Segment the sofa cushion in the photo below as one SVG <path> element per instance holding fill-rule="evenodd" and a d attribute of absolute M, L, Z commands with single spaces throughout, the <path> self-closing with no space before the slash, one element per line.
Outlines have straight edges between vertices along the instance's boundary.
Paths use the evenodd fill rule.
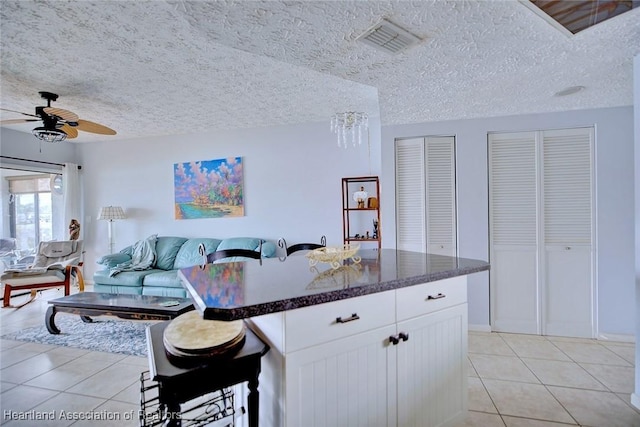
<path fill-rule="evenodd" d="M 176 256 L 173 269 L 177 269 L 189 267 L 196 265 L 202 264 L 203 260 L 199 253 L 198 248 L 200 244 L 204 244 L 206 253 L 207 254 L 214 252 L 222 240 L 211 238 L 190 238 L 181 247 Z"/>
<path fill-rule="evenodd" d="M 237 238 L 230 238 L 222 240 L 215 251 L 229 249 L 238 249 L 257 250 L 260 243 L 261 239 L 257 238 L 241 237 Z M 262 248 L 262 256 L 268 258 L 273 257 L 277 249 L 274 243 L 262 240 L 263 243 Z"/>
<path fill-rule="evenodd" d="M 158 237 L 156 244 L 156 256 L 157 254 L 156 268 L 164 270 L 169 270 L 173 269 L 176 256 L 180 248 L 188 239 L 181 237 L 172 237 L 165 236 L 161 237 Z"/>
<path fill-rule="evenodd" d="M 275 255 L 277 248 L 274 242 L 267 241 L 262 243 L 262 257 L 269 258 L 273 257 Z"/>
<path fill-rule="evenodd" d="M 98 284 L 109 285 L 142 287 L 143 283 L 143 280 L 146 275 L 156 272 L 163 271 L 154 269 L 135 271 L 128 271 L 122 272 L 112 277 L 109 276 L 111 270 L 107 269 L 105 270 L 96 271 L 93 276 L 94 283 Z"/>
<path fill-rule="evenodd" d="M 223 239 L 215 251 L 230 249 L 239 249 L 256 250 L 260 243 L 261 239 L 255 238 L 241 237 L 236 238 L 231 238 Z"/>
<path fill-rule="evenodd" d="M 116 284 L 104 285 L 95 283 L 93 287 L 93 291 L 98 293 L 121 294 L 126 294 L 141 295 L 143 290 L 143 286 L 121 286 Z"/>
<path fill-rule="evenodd" d="M 170 270 L 168 271 L 157 271 L 151 274 L 146 275 L 143 280 L 143 286 L 145 287 L 149 286 L 154 287 L 175 287 L 182 288 L 182 281 L 178 278 L 177 273 L 178 270 Z"/>
<path fill-rule="evenodd" d="M 184 288 L 176 288 L 145 286 L 142 289 L 142 295 L 159 296 L 165 296 L 177 298 L 185 298 L 189 296 Z"/>
<path fill-rule="evenodd" d="M 125 253 L 119 252 L 120 253 L 109 254 L 103 256 L 97 260 L 97 264 L 103 265 L 108 268 L 112 268 L 121 263 L 123 263 L 131 260 L 131 256 Z"/>

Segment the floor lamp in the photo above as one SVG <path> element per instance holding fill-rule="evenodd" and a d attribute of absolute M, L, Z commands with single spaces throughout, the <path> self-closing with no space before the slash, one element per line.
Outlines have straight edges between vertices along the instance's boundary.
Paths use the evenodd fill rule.
<path fill-rule="evenodd" d="M 99 212 L 98 220 L 108 220 L 108 233 L 110 254 L 114 253 L 113 252 L 114 240 L 113 241 L 112 225 L 114 220 L 126 218 L 124 212 L 122 208 L 118 206 L 110 206 L 106 207 L 102 207 Z"/>

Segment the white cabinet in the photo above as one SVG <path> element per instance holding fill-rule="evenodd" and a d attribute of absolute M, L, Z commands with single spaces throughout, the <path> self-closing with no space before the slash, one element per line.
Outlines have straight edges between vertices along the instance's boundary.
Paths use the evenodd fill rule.
<path fill-rule="evenodd" d="M 322 344 L 291 353 L 286 356 L 286 399 L 288 412 L 286 416 L 286 426 L 324 427 L 347 426 L 394 426 L 393 412 L 389 408 L 395 400 L 394 394 L 396 375 L 393 369 L 394 348 L 385 342 L 386 338 L 397 333 L 394 324 L 385 327 Z"/>
<path fill-rule="evenodd" d="M 407 341 L 397 345 L 397 370 L 398 374 L 397 425 L 402 427 L 435 426 L 442 426 L 458 422 L 467 414 L 468 401 L 467 364 L 467 307 L 465 303 L 456 306 L 398 323 L 398 330 L 403 332 L 409 337 Z"/>
<path fill-rule="evenodd" d="M 430 427 L 451 425 L 467 415 L 467 324 L 466 275 L 455 278 L 273 314 L 252 319 L 253 328 L 273 346 L 263 360 L 261 379 L 261 425 L 294 427 L 375 426 L 415 426 Z"/>

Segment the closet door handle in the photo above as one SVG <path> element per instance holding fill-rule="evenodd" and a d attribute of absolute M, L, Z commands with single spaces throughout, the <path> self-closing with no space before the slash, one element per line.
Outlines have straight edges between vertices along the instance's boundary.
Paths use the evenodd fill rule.
<path fill-rule="evenodd" d="M 341 317 L 337 317 L 336 319 L 336 323 L 345 323 L 353 321 L 360 319 L 360 317 L 356 314 L 358 313 L 353 313 L 351 316 L 344 319 Z"/>
<path fill-rule="evenodd" d="M 434 296 L 435 295 L 428 295 L 427 300 L 432 300 L 444 298 L 446 297 L 446 295 L 441 293 L 438 293 L 438 294 Z"/>

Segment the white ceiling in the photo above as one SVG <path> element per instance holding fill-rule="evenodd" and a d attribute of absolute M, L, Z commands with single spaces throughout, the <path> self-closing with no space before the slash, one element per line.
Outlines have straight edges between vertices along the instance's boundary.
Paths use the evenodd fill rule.
<path fill-rule="evenodd" d="M 356 110 L 379 118 L 384 125 L 633 105 L 633 57 L 640 52 L 640 7 L 569 37 L 517 0 L 327 1 L 64 1 L 3 0 L 0 9 L 1 49 L 0 107 L 33 114 L 35 105 L 45 105 L 37 91 L 51 91 L 61 96 L 53 106 L 71 110 L 83 119 L 97 122 L 118 130 L 118 136 L 99 136 L 83 132 L 73 141 L 185 134 L 210 130 L 327 121 L 334 112 Z M 421 43 L 400 54 L 389 55 L 355 40 L 358 36 L 384 17 L 424 39 Z M 587 88 L 573 96 L 555 97 L 553 93 L 578 84 Z M 6 127 L 27 132 L 34 127 L 34 123 Z M 14 113 L 1 112 L 1 119 L 25 117 Z"/>

